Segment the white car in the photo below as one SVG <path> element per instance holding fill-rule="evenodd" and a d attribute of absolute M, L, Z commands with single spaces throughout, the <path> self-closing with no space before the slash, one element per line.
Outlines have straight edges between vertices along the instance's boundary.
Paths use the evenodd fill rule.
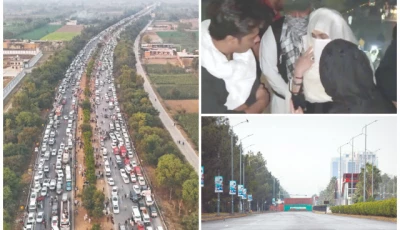
<path fill-rule="evenodd" d="M 43 178 L 43 171 L 38 171 L 35 176 L 34 179 L 35 181 L 39 180 Z"/>
<path fill-rule="evenodd" d="M 128 151 L 128 158 L 131 159 L 134 157 L 133 154 L 133 152 L 132 151 Z"/>
<path fill-rule="evenodd" d="M 43 186 L 41 190 L 41 196 L 46 196 L 47 195 L 48 187 L 44 186 Z"/>
<path fill-rule="evenodd" d="M 131 160 L 130 162 L 130 166 L 133 168 L 137 166 L 137 165 L 135 160 Z"/>
<path fill-rule="evenodd" d="M 140 185 L 135 184 L 134 186 L 133 184 L 133 189 L 136 194 L 139 195 L 140 195 L 141 191 L 140 187 L 138 186 Z"/>
<path fill-rule="evenodd" d="M 113 205 L 113 211 L 116 215 L 117 214 L 120 212 L 119 207 L 118 205 Z"/>
<path fill-rule="evenodd" d="M 121 175 L 123 180 L 125 184 L 129 184 L 130 182 L 129 177 L 125 174 L 126 175 Z"/>
<path fill-rule="evenodd" d="M 50 181 L 52 180 L 48 179 L 44 179 L 43 181 L 43 185 L 42 183 L 43 187 L 49 187 L 50 185 Z"/>
<path fill-rule="evenodd" d="M 62 155 L 63 153 L 63 149 L 59 148 L 61 149 L 58 149 L 58 154 L 56 155 Z"/>
<path fill-rule="evenodd" d="M 44 219 L 44 212 L 38 212 L 36 219 L 37 224 L 38 223 L 42 223 Z"/>
<path fill-rule="evenodd" d="M 35 223 L 35 214 L 37 213 L 33 212 L 30 212 L 28 216 L 27 223 Z"/>
<path fill-rule="evenodd" d="M 139 185 L 142 186 L 146 185 L 146 183 L 143 177 L 139 176 L 138 178 L 139 182 Z"/>
<path fill-rule="evenodd" d="M 55 190 L 56 186 L 56 182 L 57 184 L 56 179 L 51 179 L 50 184 L 49 186 L 50 190 Z"/>
<path fill-rule="evenodd" d="M 51 225 L 53 229 L 58 229 L 58 216 L 53 216 L 51 221 Z"/>
<path fill-rule="evenodd" d="M 118 196 L 112 196 L 112 201 L 113 205 L 118 205 Z"/>
<path fill-rule="evenodd" d="M 109 177 L 108 176 L 107 181 L 110 186 L 113 186 L 115 183 L 113 179 L 114 178 Z"/>
<path fill-rule="evenodd" d="M 134 183 L 137 181 L 136 177 L 134 173 L 131 173 L 130 176 L 131 181 Z"/>
<path fill-rule="evenodd" d="M 67 115 L 65 115 L 63 116 L 64 120 L 68 120 L 69 119 Z"/>
<path fill-rule="evenodd" d="M 62 164 L 60 160 L 57 160 L 56 165 L 56 169 L 58 170 L 62 168 Z"/>
<path fill-rule="evenodd" d="M 37 193 L 36 192 L 32 192 L 30 196 L 30 199 L 35 199 L 36 201 L 37 197 Z"/>
<path fill-rule="evenodd" d="M 51 154 L 52 156 L 56 156 L 57 155 L 57 151 L 54 147 L 54 149 L 52 149 Z"/>
<path fill-rule="evenodd" d="M 62 155 L 57 155 L 57 161 L 60 161 L 61 163 L 62 159 Z"/>
<path fill-rule="evenodd" d="M 34 151 L 36 152 L 34 153 L 38 153 L 39 150 L 38 147 L 35 147 Z"/>
<path fill-rule="evenodd" d="M 40 159 L 38 164 L 40 165 L 44 165 L 45 161 L 46 160 L 42 158 Z"/>
<path fill-rule="evenodd" d="M 65 144 L 63 143 L 60 144 L 60 148 L 62 151 L 65 147 Z"/>
<path fill-rule="evenodd" d="M 33 191 L 37 193 L 39 193 L 41 189 L 40 183 L 35 183 Z"/>
<path fill-rule="evenodd" d="M 56 170 L 56 172 L 57 176 L 62 178 L 64 175 L 62 170 Z"/>
<path fill-rule="evenodd" d="M 118 195 L 118 187 L 117 186 L 113 186 L 112 189 L 112 195 Z"/>
<path fill-rule="evenodd" d="M 116 144 L 115 142 L 112 142 L 111 145 L 112 149 L 113 149 L 118 146 Z"/>
<path fill-rule="evenodd" d="M 44 172 L 49 172 L 50 168 L 49 165 L 44 165 Z"/>
<path fill-rule="evenodd" d="M 45 144 L 43 144 L 41 148 L 41 152 L 43 152 L 42 155 L 47 149 L 47 145 Z"/>

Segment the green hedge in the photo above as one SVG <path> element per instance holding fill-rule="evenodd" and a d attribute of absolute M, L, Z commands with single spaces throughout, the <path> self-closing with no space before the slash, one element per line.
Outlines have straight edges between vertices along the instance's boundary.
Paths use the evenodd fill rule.
<path fill-rule="evenodd" d="M 339 213 L 358 215 L 384 216 L 387 217 L 397 217 L 397 198 L 392 198 L 394 199 L 382 200 L 383 201 L 364 202 L 351 205 L 334 206 L 330 208 L 333 213 Z"/>

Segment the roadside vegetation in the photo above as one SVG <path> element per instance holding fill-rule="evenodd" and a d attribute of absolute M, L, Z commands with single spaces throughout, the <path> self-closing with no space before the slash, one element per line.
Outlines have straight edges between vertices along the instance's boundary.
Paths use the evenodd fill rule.
<path fill-rule="evenodd" d="M 154 174 L 149 173 L 150 180 L 155 183 L 152 187 L 157 197 L 167 191 L 169 202 L 162 202 L 161 208 L 167 218 L 169 225 L 173 224 L 178 229 L 198 229 L 198 216 L 197 212 L 198 202 L 198 189 L 198 178 L 192 167 L 185 161 L 183 156 L 179 151 L 158 116 L 158 111 L 152 107 L 147 94 L 144 90 L 143 85 L 143 78 L 135 72 L 135 60 L 132 48 L 134 39 L 137 37 L 141 29 L 148 23 L 148 17 L 140 20 L 128 27 L 122 34 L 114 53 L 114 64 L 115 62 L 114 75 L 117 83 L 120 87 L 117 92 L 123 115 L 127 120 L 130 134 L 134 141 L 137 153 L 144 162 L 146 168 L 156 172 Z M 162 205 L 165 204 L 172 207 L 166 207 Z M 172 212 L 168 210 L 175 210 Z"/>
<path fill-rule="evenodd" d="M 90 39 L 104 29 L 121 19 L 116 19 L 108 21 L 96 27 L 89 27 L 83 30 L 81 35 L 76 37 L 66 44 L 65 48 L 57 53 L 48 61 L 40 67 L 33 70 L 32 73 L 27 75 L 21 85 L 21 90 L 12 97 L 13 106 L 8 112 L 3 114 L 3 120 L 4 124 L 3 131 L 4 135 L 3 142 L 3 179 L 3 229 L 7 230 L 12 229 L 16 219 L 21 218 L 18 211 L 23 211 L 20 206 L 26 206 L 26 198 L 30 192 L 28 188 L 32 177 L 31 173 L 34 169 L 33 160 L 37 156 L 34 153 L 34 147 L 39 145 L 42 137 L 43 129 L 47 123 L 46 119 L 48 113 L 52 108 L 53 101 L 55 97 L 55 89 L 59 83 L 64 77 L 65 72 L 73 59 Z"/>
<path fill-rule="evenodd" d="M 179 113 L 174 116 L 174 119 L 179 122 L 185 131 L 189 136 L 192 141 L 194 142 L 196 150 L 197 148 L 198 150 L 198 142 L 199 138 L 198 131 L 199 119 L 198 113 L 193 113 L 189 114 L 183 113 Z"/>
<path fill-rule="evenodd" d="M 390 198 L 392 199 L 377 201 L 365 202 L 357 203 L 352 205 L 348 205 L 334 206 L 330 208 L 333 213 L 338 213 L 356 215 L 380 216 L 391 217 L 397 217 L 397 199 L 395 198 Z"/>
<path fill-rule="evenodd" d="M 231 201 L 231 195 L 229 195 L 229 183 L 231 176 L 231 141 L 233 138 L 233 143 L 238 143 L 238 136 L 231 131 L 231 127 L 229 119 L 222 117 L 202 117 L 202 165 L 204 165 L 204 186 L 201 191 L 202 198 L 201 200 L 203 213 L 216 213 L 217 209 L 217 197 L 215 191 L 215 181 L 214 177 L 219 175 L 223 177 L 223 191 L 220 198 L 220 212 L 231 212 L 231 206 L 226 204 Z M 275 180 L 275 194 L 281 194 L 281 197 L 288 197 L 288 193 L 280 186 L 279 178 L 276 178 L 267 167 L 267 162 L 264 158 L 261 152 L 253 153 L 255 152 L 242 151 L 244 146 L 233 144 L 233 162 L 234 171 L 233 178 L 236 178 L 236 184 L 239 185 L 239 171 L 240 154 L 242 154 L 242 164 L 244 164 L 244 169 L 247 190 L 247 194 L 252 194 L 253 202 L 259 201 L 261 206 L 265 202 L 267 210 L 270 205 L 273 197 L 274 182 Z M 240 200 L 239 196 L 234 196 L 234 203 L 238 204 Z M 235 212 L 238 212 L 238 206 L 234 205 Z M 255 210 L 257 205 L 254 204 L 250 206 Z M 249 202 L 244 202 L 245 205 Z"/>

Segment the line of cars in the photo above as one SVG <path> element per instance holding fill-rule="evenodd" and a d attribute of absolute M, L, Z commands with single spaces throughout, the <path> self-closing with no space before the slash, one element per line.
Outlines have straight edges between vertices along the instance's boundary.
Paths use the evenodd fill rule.
<path fill-rule="evenodd" d="M 112 58 L 113 51 L 117 43 L 115 38 L 120 32 L 116 32 L 108 44 L 105 45 L 100 55 L 99 62 L 95 70 L 95 96 L 94 103 L 101 107 L 101 113 L 98 107 L 97 113 L 99 118 L 98 125 L 107 123 L 107 131 L 102 133 L 100 137 L 100 143 L 101 143 L 104 162 L 104 173 L 111 188 L 111 197 L 112 213 L 117 214 L 121 213 L 119 196 L 122 196 L 126 194 L 119 194 L 123 185 L 117 185 L 113 177 L 119 173 L 124 184 L 133 184 L 129 191 L 129 197 L 132 201 L 133 205 L 131 209 L 132 213 L 130 219 L 138 225 L 139 229 L 147 224 L 147 229 L 152 229 L 151 224 L 151 218 L 157 217 L 157 211 L 154 205 L 154 200 L 150 188 L 143 175 L 141 167 L 137 165 L 137 158 L 135 148 L 130 140 L 126 124 L 121 113 L 119 106 L 115 87 L 113 83 L 115 78 L 112 76 L 113 62 Z M 112 164 L 115 163 L 118 168 L 112 176 Z M 103 99 L 107 103 L 107 107 L 107 113 L 102 106 Z M 159 225 L 158 229 L 163 229 Z M 111 148 L 111 151 L 107 150 Z"/>
<path fill-rule="evenodd" d="M 53 108 L 48 117 L 48 121 L 43 136 L 40 147 L 35 147 L 35 151 L 38 155 L 29 200 L 27 206 L 27 210 L 29 213 L 25 222 L 24 229 L 29 230 L 34 228 L 37 229 L 46 228 L 48 217 L 50 221 L 51 229 L 58 230 L 70 229 L 70 220 L 69 215 L 64 215 L 64 218 L 59 218 L 60 213 L 59 202 L 61 197 L 61 205 L 69 199 L 67 192 L 72 190 L 72 172 L 69 164 L 72 157 L 73 142 L 72 131 L 75 118 L 76 102 L 75 97 L 71 103 L 67 103 L 69 91 L 76 97 L 79 86 L 80 77 L 83 72 L 86 63 L 94 47 L 93 38 L 92 43 L 88 43 L 86 47 L 80 51 L 66 72 L 65 77 L 60 84 L 53 104 Z M 64 213 L 71 211 L 69 205 L 64 207 Z M 66 104 L 72 104 L 69 109 Z M 66 143 L 63 142 L 65 137 L 67 137 Z M 47 210 L 46 209 L 47 204 L 50 204 Z M 61 143 L 56 143 L 58 139 Z M 65 216 L 69 217 L 66 220 Z M 47 198 L 51 195 L 50 199 Z"/>

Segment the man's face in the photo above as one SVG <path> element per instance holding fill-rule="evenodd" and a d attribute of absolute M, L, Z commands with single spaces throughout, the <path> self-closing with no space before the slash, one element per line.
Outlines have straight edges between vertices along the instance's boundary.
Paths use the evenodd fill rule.
<path fill-rule="evenodd" d="M 256 43 L 260 41 L 259 32 L 259 28 L 254 28 L 250 34 L 248 34 L 240 39 L 238 38 L 233 38 L 233 42 L 234 52 L 238 53 L 242 53 L 246 52 L 254 46 L 255 44 Z"/>

